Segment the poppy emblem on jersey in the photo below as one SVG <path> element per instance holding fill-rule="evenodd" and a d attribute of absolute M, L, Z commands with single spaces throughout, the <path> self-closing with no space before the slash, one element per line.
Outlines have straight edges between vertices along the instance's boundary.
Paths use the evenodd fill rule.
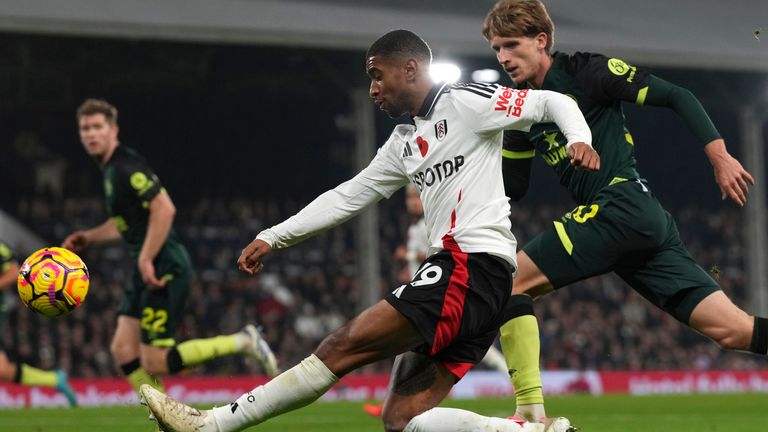
<path fill-rule="evenodd" d="M 425 157 L 428 151 L 428 142 L 421 137 L 422 136 L 417 136 L 416 140 L 417 144 L 417 145 L 422 156 L 423 157 Z"/>
<path fill-rule="evenodd" d="M 439 141 L 443 141 L 443 140 L 447 134 L 447 121 L 448 120 L 444 119 L 435 124 L 434 126 L 435 130 L 435 135 L 438 140 Z"/>

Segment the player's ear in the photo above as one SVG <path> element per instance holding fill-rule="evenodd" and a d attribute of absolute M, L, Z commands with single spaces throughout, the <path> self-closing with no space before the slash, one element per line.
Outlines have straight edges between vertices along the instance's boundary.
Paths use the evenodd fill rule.
<path fill-rule="evenodd" d="M 423 66 L 415 59 L 411 58 L 407 60 L 403 66 L 403 69 L 405 74 L 406 80 L 410 81 L 414 80 L 421 66 Z"/>
<path fill-rule="evenodd" d="M 535 37 L 536 41 L 536 44 L 538 49 L 545 50 L 548 42 L 548 37 L 546 33 L 542 32 L 541 32 Z"/>

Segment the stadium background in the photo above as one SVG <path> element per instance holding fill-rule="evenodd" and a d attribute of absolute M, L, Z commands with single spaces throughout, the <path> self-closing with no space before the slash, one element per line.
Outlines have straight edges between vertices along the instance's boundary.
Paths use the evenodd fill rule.
<path fill-rule="evenodd" d="M 341 41 L 349 33 L 343 22 L 335 39 L 324 33 L 308 44 L 294 27 L 283 30 L 284 37 L 232 36 L 222 23 L 219 33 L 168 35 L 152 21 L 133 27 L 123 24 L 110 31 L 108 16 L 92 18 L 78 30 L 55 12 L 34 20 L 34 2 L 7 2 L 0 6 L 0 85 L 0 209 L 33 231 L 47 244 L 58 244 L 70 230 L 94 225 L 105 218 L 99 171 L 80 148 L 73 110 L 86 97 L 105 97 L 120 109 L 121 143 L 137 148 L 151 163 L 179 208 L 176 227 L 192 253 L 197 272 L 181 336 L 200 337 L 238 329 L 246 321 L 259 321 L 285 368 L 299 361 L 329 332 L 359 310 L 362 296 L 356 252 L 357 226 L 350 223 L 297 247 L 274 254 L 263 277 L 244 278 L 233 265 L 240 250 L 258 231 L 294 213 L 310 199 L 354 174 L 355 131 L 349 129 L 352 92 L 367 85 L 362 67 L 364 47 L 381 32 L 413 22 L 416 14 L 438 58 L 451 58 L 466 71 L 496 67 L 491 50 L 477 49 L 481 16 L 492 2 L 473 7 L 457 2 L 426 2 L 414 12 L 405 2 L 391 2 L 384 18 L 377 18 L 358 42 Z M 698 96 L 736 156 L 742 158 L 740 115 L 743 106 L 765 107 L 768 100 L 767 52 L 758 32 L 766 17 L 737 20 L 759 2 L 745 2 L 730 16 L 708 4 L 678 18 L 684 49 L 676 38 L 665 44 L 646 36 L 667 34 L 670 19 L 645 23 L 645 32 L 637 32 L 630 24 L 643 20 L 600 9 L 607 28 L 618 34 L 613 42 L 589 43 L 589 32 L 568 37 L 583 19 L 598 19 L 557 1 L 549 2 L 557 25 L 556 48 L 598 50 L 653 69 L 656 74 L 690 89 Z M 543 366 L 548 371 L 764 371 L 768 363 L 753 356 L 720 352 L 716 346 L 649 306 L 616 277 L 606 276 L 581 283 L 540 301 L 536 309 L 541 321 Z M 746 293 L 744 211 L 721 200 L 701 147 L 670 111 L 626 105 L 625 109 L 635 141 L 639 169 L 677 220 L 689 250 L 705 269 L 717 268 L 723 289 L 739 304 L 754 311 Z M 66 319 L 46 321 L 17 306 L 0 338 L 22 358 L 43 367 L 64 367 L 76 378 L 114 377 L 117 373 L 108 350 L 121 286 L 131 267 L 122 245 L 91 250 L 83 255 L 94 277 L 85 307 Z M 533 186 L 527 197 L 513 208 L 513 230 L 522 244 L 572 205 L 544 164 L 537 161 Z M 379 205 L 380 273 L 377 288 L 381 294 L 394 286 L 399 264 L 392 261 L 392 250 L 404 239 L 406 223 L 401 193 Z M 195 376 L 228 376 L 259 373 L 238 359 L 221 359 L 191 373 Z M 243 8 L 244 14 L 279 5 L 270 1 L 219 1 L 219 7 Z M 429 20 L 448 17 L 472 24 L 452 41 L 444 27 Z M 375 113 L 377 146 L 386 138 L 393 122 L 381 113 Z M 306 6 L 356 11 L 354 3 L 339 1 L 329 6 L 310 1 Z M 386 372 L 387 362 L 364 368 L 363 373 Z M 729 29 L 734 41 L 711 42 Z M 590 13 L 601 6 L 593 1 L 582 7 Z M 148 3 L 134 2 L 135 8 L 150 7 Z M 136 22 L 148 14 L 137 11 Z M 766 193 L 760 184 L 753 193 Z M 287 1 L 286 8 L 303 5 Z M 80 0 L 78 6 L 94 5 Z"/>

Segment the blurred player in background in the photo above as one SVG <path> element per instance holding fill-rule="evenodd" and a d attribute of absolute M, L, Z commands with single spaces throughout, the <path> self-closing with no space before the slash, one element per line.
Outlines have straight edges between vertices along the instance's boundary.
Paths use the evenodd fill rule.
<path fill-rule="evenodd" d="M 501 328 L 501 341 L 516 392 L 518 415 L 532 421 L 545 417 L 539 367 L 539 335 L 531 300 L 580 280 L 613 271 L 653 304 L 718 343 L 722 348 L 747 351 L 765 355 L 768 348 L 768 319 L 750 316 L 732 303 L 719 288 L 717 284 L 692 258 L 681 241 L 675 222 L 656 198 L 649 185 L 635 169 L 634 142 L 626 127 L 621 102 L 666 107 L 675 111 L 703 145 L 703 149 L 714 168 L 715 179 L 722 192 L 722 198 L 730 198 L 740 206 L 745 204 L 749 184 L 754 184 L 753 179 L 727 151 L 724 141 L 695 96 L 688 91 L 621 60 L 590 53 L 566 54 L 552 51 L 554 26 L 540 0 L 501 0 L 489 13 L 484 23 L 483 34 L 497 54 L 498 61 L 518 88 L 553 90 L 567 95 L 577 102 L 591 128 L 595 147 L 601 158 L 600 172 L 575 171 L 565 156 L 565 136 L 552 122 L 534 125 L 528 133 L 510 132 L 505 135 L 503 157 L 505 189 L 512 199 L 520 199 L 527 190 L 532 159 L 536 150 L 553 169 L 579 205 L 526 245 L 517 255 L 518 271 L 513 288 L 512 301 L 519 314 Z"/>
<path fill-rule="evenodd" d="M 428 255 L 430 243 L 428 239 L 423 207 L 418 190 L 413 184 L 408 184 L 405 189 L 405 203 L 410 222 L 407 232 L 406 245 L 396 248 L 395 260 L 406 263 L 403 270 L 399 272 L 398 283 L 409 283 L 412 279 Z M 504 373 L 508 372 L 503 354 L 493 344 L 480 362 L 490 368 Z M 375 417 L 381 416 L 383 404 L 371 404 L 365 403 L 362 410 Z"/>
<path fill-rule="evenodd" d="M 368 166 L 352 179 L 319 196 L 294 216 L 262 232 L 244 249 L 238 261 L 241 270 L 251 275 L 263 270 L 262 259 L 274 249 L 286 248 L 344 222 L 411 182 L 417 186 L 422 199 L 431 253 L 412 280 L 401 286 L 324 339 L 314 353 L 297 365 L 225 406 L 202 411 L 187 406 L 144 384 L 140 391 L 160 427 L 172 431 L 225 432 L 241 430 L 311 403 L 332 388 L 342 376 L 366 364 L 399 355 L 394 364 L 382 417 L 386 431 L 428 432 L 499 431 L 545 431 L 546 425 L 502 418 L 486 417 L 461 409 L 435 408 L 470 368 L 480 362 L 498 334 L 498 327 L 504 322 L 514 267 L 516 240 L 511 233 L 508 198 L 504 195 L 500 155 L 503 129 L 526 130 L 531 124 L 554 120 L 569 138 L 568 155 L 575 165 L 597 170 L 600 159 L 590 145 L 590 131 L 574 102 L 561 94 L 544 91 L 514 91 L 495 85 L 433 83 L 430 74 L 431 50 L 419 36 L 407 30 L 394 30 L 379 38 L 367 51 L 365 68 L 370 79 L 370 94 L 375 104 L 393 118 L 408 114 L 414 124 L 399 124 Z M 547 431 L 571 431 L 569 420 L 561 418 L 546 426 Z M 510 112 L 494 110 L 499 104 L 508 107 Z"/>
<path fill-rule="evenodd" d="M 132 279 L 126 284 L 111 349 L 115 360 L 136 390 L 143 382 L 161 388 L 160 376 L 179 372 L 183 369 L 207 362 L 215 358 L 240 353 L 255 358 L 271 377 L 278 372 L 275 357 L 255 326 L 247 325 L 239 333 L 204 339 L 195 339 L 176 344 L 176 327 L 183 313 L 192 274 L 191 261 L 186 249 L 180 242 L 172 226 L 175 215 L 175 206 L 153 171 L 144 159 L 132 149 L 118 144 L 117 109 L 104 100 L 88 99 L 77 110 L 80 139 L 85 150 L 98 164 L 102 171 L 106 204 L 110 218 L 99 226 L 70 234 L 61 246 L 77 252 L 94 245 L 124 239 L 128 245 L 131 257 L 136 260 Z"/>
<path fill-rule="evenodd" d="M 76 394 L 70 386 L 65 372 L 61 370 L 49 371 L 42 370 L 21 362 L 11 362 L 7 356 L 0 338 L 0 382 L 11 382 L 27 386 L 41 386 L 54 388 L 65 396 L 70 406 L 77 406 Z M 13 291 L 18 277 L 19 267 L 12 250 L 4 243 L 0 241 L 0 326 L 4 325 L 7 319 L 7 313 L 4 298 L 4 290 Z"/>

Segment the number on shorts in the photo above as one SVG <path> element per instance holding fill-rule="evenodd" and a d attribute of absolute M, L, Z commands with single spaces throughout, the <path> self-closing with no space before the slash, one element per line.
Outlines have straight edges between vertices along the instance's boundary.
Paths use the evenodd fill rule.
<path fill-rule="evenodd" d="M 430 265 L 420 270 L 415 276 L 414 279 L 409 285 L 416 286 L 420 286 L 433 284 L 437 282 L 441 279 L 442 273 L 442 268 L 438 266 L 434 265 Z"/>
<path fill-rule="evenodd" d="M 150 307 L 145 307 L 142 312 L 141 327 L 143 329 L 155 333 L 162 333 L 166 330 L 165 326 L 168 316 L 167 311 L 163 309 L 158 309 L 156 310 Z"/>
<path fill-rule="evenodd" d="M 570 214 L 574 221 L 581 223 L 585 223 L 589 219 L 594 217 L 597 213 L 599 209 L 599 205 L 593 204 L 589 206 L 582 205 L 573 210 Z M 588 212 L 584 213 L 584 210 L 588 208 Z"/>

